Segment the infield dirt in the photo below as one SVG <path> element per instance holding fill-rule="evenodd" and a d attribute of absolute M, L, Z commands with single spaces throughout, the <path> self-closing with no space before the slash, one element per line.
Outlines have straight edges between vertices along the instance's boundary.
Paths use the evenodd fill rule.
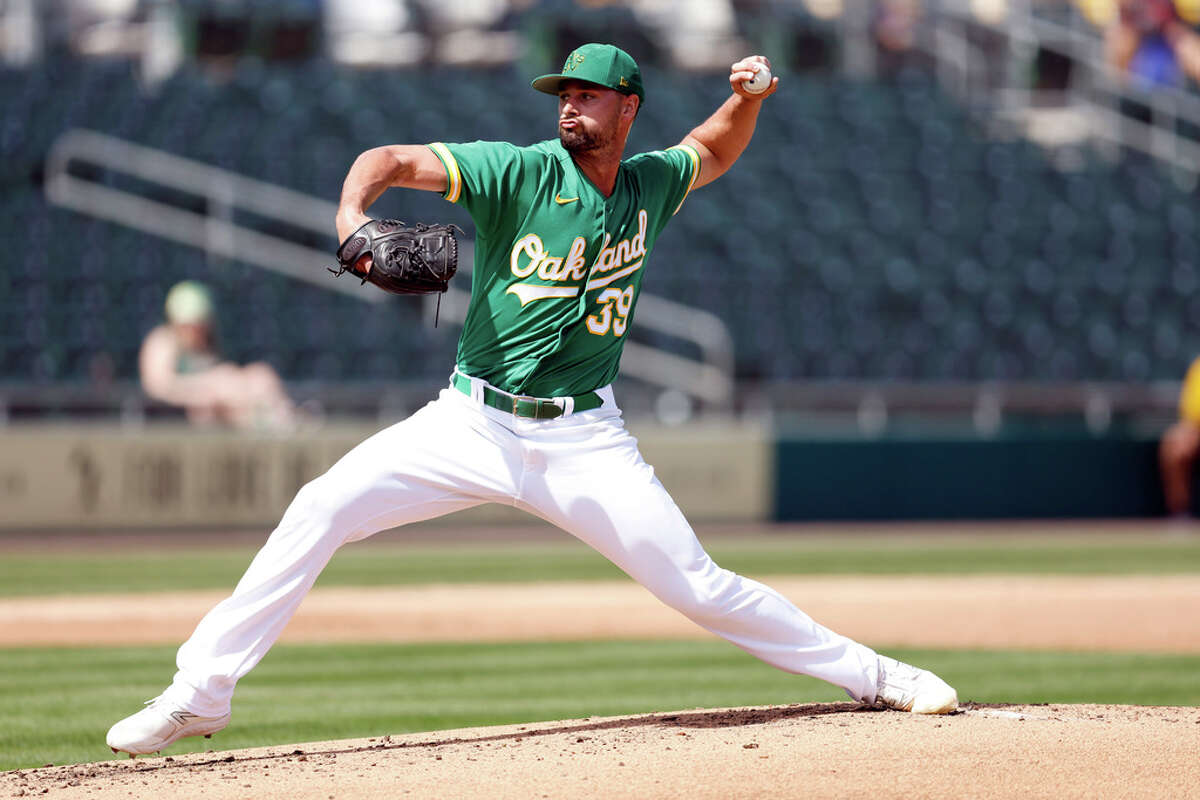
<path fill-rule="evenodd" d="M 703 710 L 629 717 L 574 720 L 121 761 L 13 772 L 0 775 L 0 796 L 47 796 L 65 799 L 205 797 L 211 800 L 239 799 L 478 798 L 771 798 L 1054 797 L 1157 798 L 1194 796 L 1200 778 L 1200 709 L 1069 705 L 985 707 L 972 705 L 949 717 L 927 717 L 867 710 L 845 703 L 745 709 Z"/>
<path fill-rule="evenodd" d="M 1200 597 L 1195 576 L 901 576 L 769 577 L 763 579 L 823 624 L 861 641 L 896 646 L 927 647 L 1037 648 L 1063 650 L 1200 653 Z M 666 607 L 633 582 L 593 582 L 467 585 L 463 584 L 389 588 L 319 588 L 310 593 L 282 636 L 284 642 L 334 642 L 501 641 L 624 638 L 710 638 L 709 634 Z M 186 638 L 201 616 L 227 594 L 223 591 L 120 595 L 110 594 L 0 599 L 0 646 L 174 644 Z"/>

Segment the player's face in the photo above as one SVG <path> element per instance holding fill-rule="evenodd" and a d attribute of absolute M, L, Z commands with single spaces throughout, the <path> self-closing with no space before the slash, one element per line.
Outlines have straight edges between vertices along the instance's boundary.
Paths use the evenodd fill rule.
<path fill-rule="evenodd" d="M 568 81 L 563 83 L 559 93 L 559 116 L 558 133 L 564 148 L 573 153 L 604 149 L 612 144 L 616 137 L 623 107 L 626 96 L 618 92 L 591 84 L 577 81 Z"/>

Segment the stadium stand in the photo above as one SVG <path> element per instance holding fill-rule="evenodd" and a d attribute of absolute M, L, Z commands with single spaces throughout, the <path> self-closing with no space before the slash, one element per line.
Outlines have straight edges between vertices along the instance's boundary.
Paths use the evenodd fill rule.
<path fill-rule="evenodd" d="M 742 379 L 1081 380 L 1130 381 L 1177 378 L 1200 348 L 1195 199 L 1149 159 L 1129 154 L 1113 161 L 1089 150 L 1067 170 L 1024 138 L 989 139 L 925 72 L 908 70 L 883 82 L 824 74 L 790 75 L 786 89 L 764 108 L 758 135 L 741 163 L 723 180 L 696 193 L 660 241 L 646 289 L 713 312 L 732 326 L 737 347 L 737 373 Z M 333 201 L 356 153 L 387 142 L 487 139 L 532 141 L 552 134 L 552 109 L 531 93 L 519 63 L 492 68 L 445 67 L 455 102 L 415 73 L 356 69 L 321 60 L 274 64 L 248 59 L 227 75 L 189 63 L 151 91 L 125 60 L 77 62 L 62 57 L 25 67 L 0 69 L 0 237 L 12 257 L 0 278 L 0 382 L 68 382 L 135 377 L 137 344 L 159 317 L 166 288 L 184 278 L 203 278 L 221 299 L 219 327 L 231 359 L 265 358 L 293 381 L 441 379 L 452 359 L 456 330 L 427 327 L 417 303 L 397 301 L 368 306 L 345 296 L 46 205 L 39 184 L 47 150 L 58 133 L 76 127 L 101 131 Z M 650 94 L 630 150 L 674 144 L 726 95 L 721 80 L 648 66 Z M 385 199 L 380 210 L 408 219 L 470 221 L 432 193 Z"/>

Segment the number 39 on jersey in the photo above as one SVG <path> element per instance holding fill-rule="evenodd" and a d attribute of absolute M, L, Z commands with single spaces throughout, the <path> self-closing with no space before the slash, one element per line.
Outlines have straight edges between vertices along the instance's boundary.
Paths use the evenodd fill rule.
<path fill-rule="evenodd" d="M 601 292 L 596 299 L 600 309 L 596 313 L 588 316 L 586 322 L 588 330 L 593 334 L 600 336 L 606 335 L 611 331 L 615 337 L 622 337 L 627 328 L 629 315 L 633 307 L 634 287 L 629 286 L 624 289 L 608 288 Z"/>

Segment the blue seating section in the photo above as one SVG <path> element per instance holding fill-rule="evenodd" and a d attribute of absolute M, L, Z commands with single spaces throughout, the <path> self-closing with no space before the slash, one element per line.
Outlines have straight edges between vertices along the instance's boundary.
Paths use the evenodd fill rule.
<path fill-rule="evenodd" d="M 735 334 L 738 374 L 745 379 L 1090 380 L 1136 381 L 1178 377 L 1200 347 L 1200 246 L 1194 191 L 1181 188 L 1159 166 L 1131 155 L 1113 163 L 1084 151 L 1083 163 L 1061 170 L 1030 142 L 989 140 L 925 75 L 907 72 L 888 84 L 794 75 L 763 109 L 756 137 L 741 161 L 721 181 L 697 191 L 659 241 L 645 289 L 715 312 Z M 524 72 L 451 70 L 436 87 L 415 73 L 355 71 L 320 62 L 291 66 L 245 66 L 221 81 L 191 67 L 148 93 L 126 64 L 54 62 L 31 70 L 0 70 L 0 232 L 8 258 L 0 277 L 0 381 L 81 381 L 105 372 L 133 379 L 140 338 L 159 320 L 165 290 L 184 277 L 203 280 L 217 291 L 220 332 L 226 355 L 240 361 L 268 359 L 291 381 L 442 378 L 453 360 L 455 327 L 429 328 L 414 297 L 372 304 L 47 205 L 39 184 L 44 157 L 55 136 L 71 127 L 92 128 L 334 201 L 351 160 L 364 149 L 391 142 L 488 139 L 528 142 L 554 135 L 554 100 L 529 91 Z M 721 102 L 728 92 L 718 76 L 684 76 L 648 69 L 649 96 L 631 140 L 630 151 L 672 145 Z M 469 217 L 434 194 L 392 191 L 378 204 L 379 213 L 411 220 L 448 220 L 469 227 Z"/>

